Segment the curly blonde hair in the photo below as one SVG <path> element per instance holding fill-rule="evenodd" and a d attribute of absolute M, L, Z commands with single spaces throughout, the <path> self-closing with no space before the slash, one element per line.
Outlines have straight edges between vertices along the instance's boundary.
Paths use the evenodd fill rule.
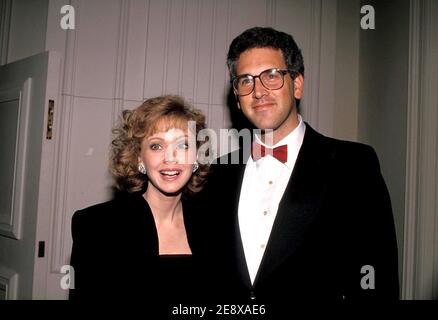
<path fill-rule="evenodd" d="M 187 129 L 187 121 L 196 121 L 196 134 L 206 127 L 205 117 L 200 110 L 195 109 L 184 101 L 182 97 L 174 95 L 166 95 L 149 99 L 143 102 L 140 106 L 133 110 L 123 110 L 120 123 L 113 130 L 115 137 L 111 145 L 110 170 L 115 180 L 115 185 L 120 191 L 135 192 L 144 190 L 148 181 L 147 175 L 142 174 L 138 170 L 138 159 L 141 149 L 141 144 L 144 138 L 152 135 L 161 129 L 163 124 L 166 126 L 166 130 L 176 127 Z M 209 164 L 199 164 L 199 168 L 191 177 L 189 181 L 182 192 L 187 195 L 194 194 L 201 190 L 208 174 L 209 168 Z M 197 149 L 204 143 L 197 141 Z"/>

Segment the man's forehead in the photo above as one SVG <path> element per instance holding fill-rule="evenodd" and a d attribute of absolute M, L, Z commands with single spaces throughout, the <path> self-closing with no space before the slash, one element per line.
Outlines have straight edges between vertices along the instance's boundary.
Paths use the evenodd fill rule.
<path fill-rule="evenodd" d="M 255 67 L 260 68 L 270 68 L 274 67 L 278 68 L 282 68 L 286 67 L 285 60 L 283 54 L 281 50 L 268 47 L 264 47 L 262 48 L 252 48 L 245 51 L 240 55 L 237 61 L 236 68 L 240 71 L 246 71 L 246 69 L 251 69 Z"/>

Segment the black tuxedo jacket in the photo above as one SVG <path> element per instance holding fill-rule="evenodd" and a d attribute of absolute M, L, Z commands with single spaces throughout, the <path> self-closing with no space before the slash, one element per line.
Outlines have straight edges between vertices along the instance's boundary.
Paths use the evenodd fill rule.
<path fill-rule="evenodd" d="M 201 197 L 206 229 L 204 253 L 215 282 L 212 290 L 216 300 L 275 304 L 285 308 L 298 300 L 348 300 L 373 298 L 397 299 L 399 295 L 397 249 L 395 231 L 389 195 L 381 174 L 377 156 L 371 147 L 362 144 L 337 140 L 323 136 L 306 124 L 306 133 L 292 175 L 281 200 L 266 249 L 254 283 L 250 282 L 240 235 L 238 220 L 238 205 L 245 166 L 245 162 L 249 153 L 241 150 L 225 156 L 212 165 L 211 174 Z M 236 160 L 240 155 L 240 164 L 223 164 Z"/>

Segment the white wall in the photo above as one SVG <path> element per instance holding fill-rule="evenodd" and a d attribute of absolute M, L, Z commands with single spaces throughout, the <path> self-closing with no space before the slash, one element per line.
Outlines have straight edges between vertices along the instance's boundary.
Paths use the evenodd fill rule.
<path fill-rule="evenodd" d="M 438 3 L 433 0 L 411 1 L 410 26 L 409 69 L 407 144 L 406 206 L 404 275 L 403 279 L 404 283 L 403 294 L 407 299 L 438 299 L 438 236 L 438 204 L 436 200 L 438 196 L 438 160 L 438 121 L 438 39 L 437 35 L 438 25 Z"/>
<path fill-rule="evenodd" d="M 380 160 L 381 168 L 390 193 L 396 226 L 399 251 L 400 273 L 403 259 L 403 243 L 405 204 L 406 148 L 407 108 L 409 45 L 409 0 L 391 1 L 362 1 L 362 4 L 370 4 L 374 6 L 376 15 L 376 30 L 361 30 L 360 35 L 360 64 L 358 140 L 371 145 L 375 148 Z"/>
<path fill-rule="evenodd" d="M 335 109 L 333 115 L 333 136 L 340 139 L 358 141 L 358 116 L 359 94 L 359 42 L 360 28 L 358 27 L 360 23 L 360 0 L 338 0 L 337 5 L 336 63 L 335 76 Z"/>

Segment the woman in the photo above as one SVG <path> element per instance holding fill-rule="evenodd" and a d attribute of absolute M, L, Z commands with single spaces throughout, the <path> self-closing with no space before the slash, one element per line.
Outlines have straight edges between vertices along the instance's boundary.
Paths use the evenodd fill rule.
<path fill-rule="evenodd" d="M 205 118 L 201 112 L 190 107 L 179 96 L 163 96 L 147 100 L 134 111 L 123 111 L 123 121 L 114 132 L 116 136 L 112 143 L 110 167 L 119 191 L 114 200 L 96 205 L 76 212 L 72 219 L 73 246 L 71 260 L 75 273 L 74 289 L 70 291 L 70 299 L 90 300 L 109 299 L 138 299 L 144 302 L 177 304 L 196 300 L 201 280 L 201 271 L 196 262 L 197 229 L 194 210 L 189 201 L 202 187 L 209 167 L 196 162 L 196 148 L 191 148 L 189 137 L 195 137 L 198 132 L 205 127 Z M 197 132 L 189 132 L 191 128 Z"/>

